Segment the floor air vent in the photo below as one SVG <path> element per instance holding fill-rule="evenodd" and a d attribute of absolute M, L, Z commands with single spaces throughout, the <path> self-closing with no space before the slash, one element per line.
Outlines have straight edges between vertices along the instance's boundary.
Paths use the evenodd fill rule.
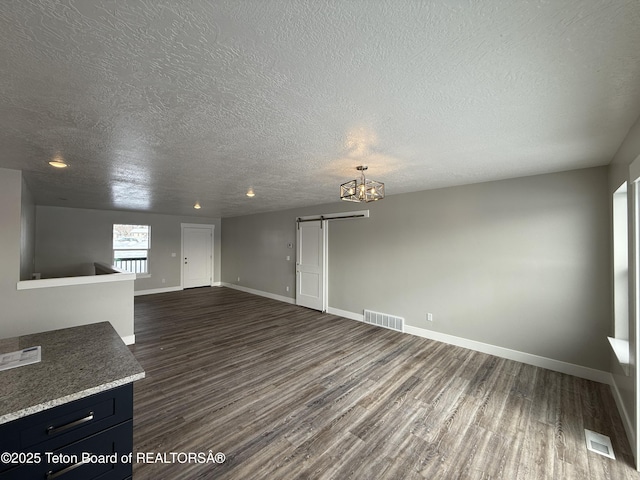
<path fill-rule="evenodd" d="M 604 435 L 585 429 L 585 435 L 586 439 L 587 449 L 598 454 L 614 459 L 615 458 L 610 438 Z"/>
<path fill-rule="evenodd" d="M 364 310 L 364 323 L 366 323 L 390 329 L 401 332 L 405 331 L 404 330 L 404 318 L 382 313 L 376 312 L 369 310 Z"/>

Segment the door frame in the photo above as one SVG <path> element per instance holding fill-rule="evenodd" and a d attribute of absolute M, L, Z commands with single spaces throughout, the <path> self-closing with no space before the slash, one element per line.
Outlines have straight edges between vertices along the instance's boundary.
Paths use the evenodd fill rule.
<path fill-rule="evenodd" d="M 210 264 L 211 271 L 210 284 L 209 286 L 214 286 L 214 255 L 215 247 L 214 249 L 215 237 L 215 225 L 209 224 L 181 223 L 181 242 L 180 265 L 180 287 L 184 290 L 184 242 L 184 234 L 185 228 L 206 228 L 211 230 L 211 241 Z"/>

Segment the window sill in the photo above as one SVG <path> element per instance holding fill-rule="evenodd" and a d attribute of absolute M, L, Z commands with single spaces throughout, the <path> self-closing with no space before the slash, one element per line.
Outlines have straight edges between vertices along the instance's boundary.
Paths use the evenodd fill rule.
<path fill-rule="evenodd" d="M 630 364 L 629 359 L 629 342 L 626 340 L 619 339 L 611 337 L 608 337 L 609 342 L 616 357 L 626 376 L 630 375 L 629 374 L 629 368 Z"/>

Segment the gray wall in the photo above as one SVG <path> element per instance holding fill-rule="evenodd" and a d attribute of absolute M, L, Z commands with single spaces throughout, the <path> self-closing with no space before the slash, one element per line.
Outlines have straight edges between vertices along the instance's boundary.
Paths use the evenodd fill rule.
<path fill-rule="evenodd" d="M 23 202 L 23 182 L 21 172 L 16 170 L 0 169 L 0 338 L 4 338 L 79 325 L 105 321 L 110 321 L 118 333 L 123 337 L 134 335 L 133 314 L 133 281 L 118 282 L 27 290 L 16 290 L 21 273 L 21 252 L 23 248 L 21 233 L 23 222 L 22 208 Z M 28 209 L 32 208 L 27 200 L 25 204 Z"/>
<path fill-rule="evenodd" d="M 20 280 L 21 262 L 21 231 L 22 179 L 21 172 L 14 170 L 0 169 L 0 294 L 5 293 L 2 299 L 6 300 L 7 291 L 16 290 L 16 282 Z M 0 302 L 3 307 L 0 311 L 0 316 L 4 317 L 4 302 Z"/>
<path fill-rule="evenodd" d="M 354 210 L 362 210 L 368 208 L 359 204 L 345 203 L 333 204 L 275 212 L 222 219 L 222 282 L 234 284 L 295 299 L 296 221 L 297 216 L 332 213 Z M 294 244 L 292 249 L 288 248 L 288 243 Z M 290 286 L 290 291 L 286 292 L 286 286 Z M 285 260 L 288 255 L 290 260 Z M 363 220 L 353 220 L 359 222 Z"/>
<path fill-rule="evenodd" d="M 21 189 L 21 244 L 20 267 L 20 280 L 30 280 L 35 267 L 35 205 L 30 191 L 25 182 L 22 178 Z"/>
<path fill-rule="evenodd" d="M 638 371 L 638 360 L 635 355 L 638 342 L 638 332 L 636 326 L 636 320 L 632 314 L 629 319 L 630 371 L 628 376 L 624 374 L 614 355 L 611 355 L 611 368 L 616 388 L 620 393 L 621 399 L 633 431 L 632 433 L 637 439 L 638 433 L 638 414 L 635 397 L 638 387 L 637 381 Z M 609 168 L 609 196 L 608 201 L 611 209 L 613 204 L 613 192 L 625 181 L 629 182 L 629 193 L 632 185 L 628 167 L 640 154 L 640 117 L 630 130 L 615 156 Z M 635 312 L 635 286 L 638 281 L 635 275 L 635 256 L 634 249 L 630 247 L 628 261 L 629 294 L 628 292 L 629 305 L 628 312 Z M 629 227 L 629 245 L 632 245 L 631 237 L 636 224 L 633 214 L 632 195 L 628 195 Z M 610 335 L 614 333 L 613 319 L 610 328 Z M 637 446 L 632 444 L 632 449 L 637 452 Z M 613 277 L 613 271 L 609 274 Z"/>
<path fill-rule="evenodd" d="M 295 261 L 286 262 L 285 255 L 296 253 L 286 248 L 287 241 L 295 241 L 295 216 L 367 208 L 371 209 L 370 219 L 331 221 L 329 228 L 329 306 L 359 314 L 366 308 L 404 317 L 409 325 L 597 369 L 609 370 L 609 352 L 607 342 L 611 318 L 610 253 L 607 167 L 603 167 L 391 196 L 367 206 L 340 203 L 276 213 L 222 219 L 222 280 L 243 286 L 294 298 Z M 426 321 L 426 312 L 434 313 L 434 322 Z"/>
<path fill-rule="evenodd" d="M 36 271 L 41 272 L 44 278 L 61 276 L 88 275 L 92 274 L 94 261 L 112 264 L 112 229 L 114 223 L 151 225 L 151 244 L 149 263 L 150 278 L 140 278 L 135 281 L 135 291 L 148 290 L 180 286 L 181 223 L 215 224 L 214 253 L 214 281 L 220 281 L 220 219 L 199 217 L 166 215 L 132 212 L 96 210 L 56 207 L 36 206 Z"/>

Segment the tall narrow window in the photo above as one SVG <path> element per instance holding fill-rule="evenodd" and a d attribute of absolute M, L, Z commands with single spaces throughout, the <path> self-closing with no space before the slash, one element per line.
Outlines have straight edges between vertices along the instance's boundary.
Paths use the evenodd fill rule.
<path fill-rule="evenodd" d="M 145 274 L 149 273 L 148 262 L 151 234 L 149 225 L 139 225 L 113 224 L 113 263 L 115 267 L 133 273 L 140 273 Z"/>
<path fill-rule="evenodd" d="M 629 230 L 627 184 L 625 181 L 613 194 L 613 266 L 614 314 L 614 337 L 609 337 L 609 341 L 618 360 L 625 374 L 629 375 L 629 254 Z"/>
<path fill-rule="evenodd" d="M 614 304 L 615 336 L 617 339 L 628 340 L 629 328 L 629 298 L 628 294 L 629 284 L 628 255 L 628 214 L 627 183 L 625 182 L 616 190 L 613 196 L 613 245 L 614 267 Z"/>

